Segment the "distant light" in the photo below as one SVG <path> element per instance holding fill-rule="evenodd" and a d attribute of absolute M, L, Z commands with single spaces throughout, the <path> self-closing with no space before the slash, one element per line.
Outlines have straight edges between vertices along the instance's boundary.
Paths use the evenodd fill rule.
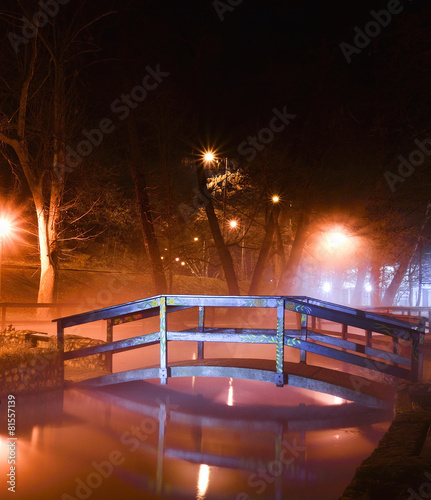
<path fill-rule="evenodd" d="M 176 262 L 179 262 L 180 260 L 179 256 L 178 258 L 177 256 L 175 259 Z"/>
<path fill-rule="evenodd" d="M 371 284 L 367 284 L 365 287 L 366 292 L 371 292 L 372 290 L 372 286 Z"/>
<path fill-rule="evenodd" d="M 214 154 L 210 151 L 206 152 L 205 151 L 203 158 L 204 156 L 204 160 L 209 163 L 213 162 L 215 158 Z"/>
<path fill-rule="evenodd" d="M 162 261 L 164 258 L 164 256 L 159 257 L 161 258 Z"/>
<path fill-rule="evenodd" d="M 329 282 L 325 282 L 323 285 L 323 291 L 325 292 L 329 292 L 331 289 L 331 284 Z"/>
<path fill-rule="evenodd" d="M 4 236 L 4 235 L 8 234 L 11 228 L 11 225 L 9 221 L 5 219 L 0 219 L 0 236 Z"/>
<path fill-rule="evenodd" d="M 281 200 L 280 199 L 278 195 L 274 195 L 273 197 L 272 195 L 272 201 L 273 203 L 277 203 Z"/>
<path fill-rule="evenodd" d="M 229 223 L 230 227 L 233 228 L 237 227 L 238 223 L 236 220 L 231 220 Z"/>
<path fill-rule="evenodd" d="M 194 241 L 198 241 L 199 238 L 198 237 L 194 237 Z"/>
<path fill-rule="evenodd" d="M 342 245 L 346 242 L 347 238 L 347 236 L 343 233 L 339 231 L 334 231 L 336 232 L 332 232 L 328 233 L 327 237 L 328 245 L 330 248 L 334 248 L 338 247 Z"/>
<path fill-rule="evenodd" d="M 185 264 L 184 260 L 183 262 L 182 260 L 181 265 L 184 266 Z"/>

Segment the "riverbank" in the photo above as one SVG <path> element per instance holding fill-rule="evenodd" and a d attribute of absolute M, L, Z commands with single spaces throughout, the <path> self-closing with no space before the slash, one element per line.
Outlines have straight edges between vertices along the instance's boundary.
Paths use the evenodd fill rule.
<path fill-rule="evenodd" d="M 429 434 L 431 423 L 431 384 L 418 384 L 402 383 L 397 387 L 395 406 L 395 415 L 392 424 L 374 451 L 358 468 L 353 479 L 340 498 L 340 500 L 379 500 L 385 498 L 396 500 L 417 500 L 431 497 L 431 438 Z"/>

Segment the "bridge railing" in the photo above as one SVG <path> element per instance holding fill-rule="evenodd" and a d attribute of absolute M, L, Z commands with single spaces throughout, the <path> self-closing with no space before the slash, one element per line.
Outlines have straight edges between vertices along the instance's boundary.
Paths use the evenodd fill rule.
<path fill-rule="evenodd" d="M 64 351 L 64 335 L 67 328 L 106 319 L 107 344 L 64 353 L 65 360 L 101 353 L 107 354 L 107 369 L 112 372 L 112 354 L 155 344 L 160 344 L 160 362 L 158 367 L 149 369 L 145 376 L 149 378 L 159 377 L 162 384 L 166 383 L 169 376 L 188 376 L 190 369 L 168 366 L 168 341 L 187 341 L 198 342 L 198 361 L 204 359 L 204 343 L 217 342 L 244 344 L 271 344 L 275 346 L 275 366 L 271 369 L 256 369 L 254 374 L 247 373 L 257 379 L 275 382 L 279 387 L 285 383 L 285 348 L 299 349 L 300 363 L 306 364 L 308 353 L 322 356 L 389 375 L 413 381 L 422 380 L 423 349 L 425 318 L 414 324 L 366 311 L 305 297 L 160 295 L 123 304 L 56 319 L 58 347 Z M 124 323 L 159 316 L 159 331 L 121 340 L 114 340 L 114 327 Z M 179 331 L 167 330 L 167 318 L 170 313 L 191 308 L 198 308 L 198 319 L 195 327 Z M 208 308 L 228 311 L 237 307 L 235 314 L 227 314 L 227 320 L 231 320 L 231 327 L 207 326 L 205 315 Z M 222 376 L 229 370 L 223 370 L 223 366 L 212 366 L 207 369 L 217 376 Z M 318 321 L 322 321 L 331 326 L 324 330 L 318 327 Z M 273 311 L 270 315 L 260 314 L 262 310 Z"/>
<path fill-rule="evenodd" d="M 428 324 L 425 327 L 425 332 L 430 332 L 430 327 L 429 320 L 431 317 L 431 307 L 421 306 L 377 306 L 375 307 L 366 307 L 365 309 L 369 311 L 374 312 L 378 314 L 388 315 L 392 316 L 397 317 L 402 320 L 409 321 L 413 322 L 422 318 L 426 319 Z"/>

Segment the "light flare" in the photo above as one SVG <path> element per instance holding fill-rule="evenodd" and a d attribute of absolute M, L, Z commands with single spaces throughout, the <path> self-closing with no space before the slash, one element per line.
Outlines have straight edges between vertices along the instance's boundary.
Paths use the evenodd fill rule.
<path fill-rule="evenodd" d="M 0 236 L 2 237 L 8 234 L 11 230 L 11 225 L 10 221 L 4 218 L 1 218 L 0 221 Z"/>
<path fill-rule="evenodd" d="M 204 151 L 203 157 L 205 162 L 210 163 L 214 161 L 215 157 L 214 153 L 211 151 L 206 151 L 205 153 Z"/>

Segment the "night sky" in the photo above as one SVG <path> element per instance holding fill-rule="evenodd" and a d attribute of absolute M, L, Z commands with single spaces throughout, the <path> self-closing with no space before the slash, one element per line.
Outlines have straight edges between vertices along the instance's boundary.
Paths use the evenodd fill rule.
<path fill-rule="evenodd" d="M 388 19 L 388 2 L 244 2 L 232 7 L 226 2 L 133 2 L 112 6 L 124 11 L 108 17 L 97 29 L 104 56 L 114 60 L 94 65 L 87 91 L 93 92 L 92 102 L 101 114 L 120 93 L 127 92 L 127 86 L 121 81 L 120 70 L 128 72 L 130 84 L 139 83 L 147 65 L 157 65 L 169 75 L 159 90 L 169 92 L 177 113 L 187 118 L 181 141 L 184 153 L 211 145 L 220 148 L 223 154 L 238 156 L 240 161 L 249 160 L 238 152 L 239 145 L 268 125 L 273 115 L 273 109 L 284 110 L 297 117 L 268 145 L 275 150 L 289 147 L 294 161 L 289 173 L 302 181 L 310 174 L 324 179 L 327 188 L 342 199 L 347 187 L 349 197 L 353 194 L 368 197 L 380 183 L 385 197 L 392 194 L 383 175 L 386 170 L 396 171 L 398 154 L 409 154 L 414 148 L 414 140 L 429 137 L 429 113 L 429 7 L 424 1 L 389 2 L 392 13 Z M 356 28 L 363 31 L 368 27 L 372 35 L 377 28 L 380 34 L 356 42 L 361 48 L 355 46 Z M 135 112 L 143 117 L 145 105 L 157 97 L 149 93 L 147 102 Z M 378 28 L 372 10 L 385 25 Z M 409 180 L 408 192 L 418 184 Z M 285 173 L 280 172 L 280 180 L 286 184 Z"/>
<path fill-rule="evenodd" d="M 67 105 L 65 113 L 67 147 L 74 149 L 94 130 L 106 127 L 96 145 L 78 166 L 67 173 L 65 197 L 83 190 L 86 182 L 94 191 L 112 183 L 132 198 L 133 186 L 123 162 L 132 154 L 127 138 L 129 124 L 133 121 L 143 153 L 151 200 L 160 205 L 170 186 L 174 207 L 193 199 L 189 173 L 180 168 L 182 158 L 214 147 L 220 156 L 235 159 L 257 190 L 280 194 L 285 203 L 299 210 L 307 207 L 319 217 L 355 217 L 362 220 L 357 226 L 376 225 L 390 213 L 389 224 L 397 217 L 403 218 L 403 227 L 421 227 L 429 197 L 430 165 L 427 141 L 431 136 L 430 117 L 431 40 L 429 3 L 419 0 L 332 2 L 298 1 L 275 2 L 243 1 L 147 1 L 67 2 L 63 0 L 50 20 L 57 31 L 55 36 L 51 25 L 41 26 L 38 35 L 59 50 L 65 62 Z M 4 35 L 0 53 L 3 71 L 0 104 L 5 119 L 16 116 L 22 69 L 29 62 L 32 38 L 14 48 L 9 34 L 21 35 L 23 28 L 16 2 L 6 2 L 1 18 Z M 29 119 L 34 120 L 34 154 L 42 157 L 49 144 L 39 131 L 51 125 L 50 83 L 54 67 L 48 53 L 42 50 L 31 89 L 37 93 Z M 18 166 L 12 176 L 10 164 L 3 160 L 1 183 L 4 196 L 13 188 L 16 199 L 26 200 L 29 193 Z M 34 2 L 23 3 L 29 19 L 41 9 Z M 71 43 L 64 44 L 72 32 L 78 33 Z"/>

